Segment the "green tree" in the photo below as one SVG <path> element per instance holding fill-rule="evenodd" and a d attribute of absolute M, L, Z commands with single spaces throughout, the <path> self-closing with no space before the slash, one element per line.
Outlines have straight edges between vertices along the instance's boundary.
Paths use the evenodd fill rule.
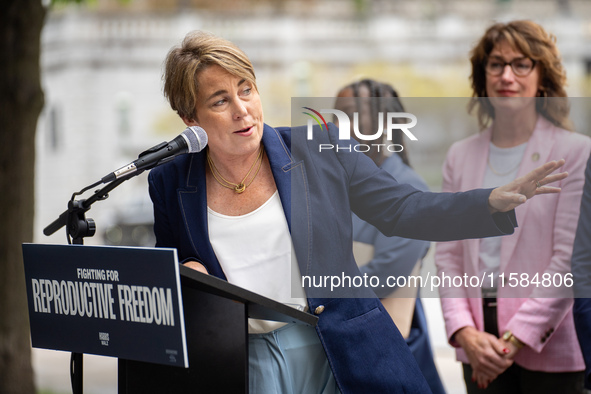
<path fill-rule="evenodd" d="M 35 393 L 35 388 L 31 361 L 30 338 L 21 243 L 33 241 L 35 134 L 38 118 L 43 106 L 44 98 L 40 82 L 40 38 L 46 11 L 40 0 L 1 0 L 0 5 L 0 393 L 12 394 Z"/>

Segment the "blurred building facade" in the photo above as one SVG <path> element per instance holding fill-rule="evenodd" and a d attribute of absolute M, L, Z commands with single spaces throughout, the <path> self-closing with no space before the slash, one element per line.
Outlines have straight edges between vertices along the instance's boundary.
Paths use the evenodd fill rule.
<path fill-rule="evenodd" d="M 47 103 L 38 124 L 37 149 L 35 242 L 65 243 L 64 228 L 50 238 L 42 236 L 42 229 L 64 211 L 72 193 L 98 180 L 111 171 L 137 158 L 138 153 L 160 142 L 172 139 L 185 128 L 162 96 L 161 68 L 168 50 L 193 29 L 205 30 L 233 41 L 245 51 L 254 64 L 267 123 L 275 126 L 291 124 L 291 97 L 333 97 L 340 87 L 362 77 L 370 77 L 392 83 L 403 97 L 466 97 L 470 95 L 468 53 L 475 41 L 492 22 L 531 18 L 556 35 L 569 80 L 568 92 L 571 97 L 583 97 L 591 94 L 591 2 L 559 0 L 398 1 L 374 0 L 262 0 L 240 1 L 200 0 L 135 0 L 122 4 L 115 0 L 98 0 L 87 5 L 55 7 L 49 14 L 42 38 L 42 79 Z M 97 235 L 86 243 L 150 244 L 151 207 L 144 174 L 116 188 L 107 201 L 96 203 L 87 214 L 97 221 Z M 443 156 L 452 142 L 465 136 L 465 131 L 441 127 L 422 140 L 411 153 L 414 166 L 436 190 Z"/>

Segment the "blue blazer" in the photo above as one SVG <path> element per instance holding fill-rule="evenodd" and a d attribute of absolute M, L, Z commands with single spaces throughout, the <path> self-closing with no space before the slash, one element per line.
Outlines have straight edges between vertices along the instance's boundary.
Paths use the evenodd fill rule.
<path fill-rule="evenodd" d="M 575 297 L 573 309 L 574 320 L 578 338 L 586 365 L 585 376 L 585 387 L 591 390 L 591 158 L 590 156 L 585 172 L 585 180 L 576 235 L 573 248 L 572 261 L 572 269 L 574 284 L 574 291 Z"/>
<path fill-rule="evenodd" d="M 500 235 L 513 232 L 515 221 L 514 213 L 490 215 L 488 211 L 489 190 L 478 190 L 461 193 L 424 193 L 408 185 L 400 184 L 363 154 L 356 153 L 346 141 L 338 141 L 338 128 L 330 123 L 328 132 L 315 127 L 313 140 L 307 140 L 305 127 L 275 129 L 265 125 L 262 142 L 266 150 L 290 230 L 301 274 L 321 278 L 326 275 L 359 276 L 359 270 L 353 258 L 351 211 L 386 234 L 436 241 Z M 320 312 L 316 329 L 339 388 L 344 393 L 429 393 L 429 388 L 403 338 L 371 288 L 338 289 L 310 286 L 305 288 L 310 310 Z M 226 279 L 208 239 L 205 173 L 206 164 L 205 153 L 182 155 L 150 172 L 149 179 L 150 193 L 154 206 L 157 246 L 177 248 L 180 260 L 195 259 L 201 261 L 212 275 Z M 319 151 L 319 144 L 332 144 L 336 149 Z"/>

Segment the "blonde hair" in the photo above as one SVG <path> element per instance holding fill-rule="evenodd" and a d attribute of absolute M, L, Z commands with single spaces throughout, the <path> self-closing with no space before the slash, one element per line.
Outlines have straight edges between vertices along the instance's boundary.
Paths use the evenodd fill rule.
<path fill-rule="evenodd" d="M 556 46 L 556 37 L 548 33 L 538 24 L 527 20 L 511 21 L 507 24 L 499 23 L 490 26 L 471 53 L 472 73 L 470 77 L 473 92 L 471 101 L 468 107 L 470 112 L 476 107 L 480 127 L 485 128 L 494 118 L 494 109 L 488 99 L 481 99 L 488 96 L 486 90 L 486 77 L 485 66 L 491 52 L 498 43 L 505 42 L 515 50 L 539 64 L 540 70 L 540 86 L 537 96 L 544 98 L 536 100 L 536 110 L 557 126 L 567 129 L 571 129 L 571 124 L 568 118 L 569 110 L 567 95 L 564 87 L 566 83 L 566 73 L 561 62 L 560 54 Z M 546 97 L 565 98 L 547 100 Z"/>
<path fill-rule="evenodd" d="M 244 52 L 231 42 L 212 34 L 200 31 L 194 31 L 187 34 L 180 46 L 174 47 L 170 50 L 166 58 L 163 78 L 164 82 L 164 95 L 168 100 L 173 110 L 175 110 L 182 119 L 197 120 L 196 106 L 199 88 L 198 74 L 212 64 L 218 65 L 231 74 L 246 80 L 256 89 L 256 79 L 253 66 Z"/>

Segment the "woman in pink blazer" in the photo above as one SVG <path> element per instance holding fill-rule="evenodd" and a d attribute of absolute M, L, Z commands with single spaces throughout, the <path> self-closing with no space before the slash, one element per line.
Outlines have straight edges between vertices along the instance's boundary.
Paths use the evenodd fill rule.
<path fill-rule="evenodd" d="M 521 176 L 545 161 L 564 158 L 567 162 L 561 170 L 569 172 L 569 177 L 561 182 L 562 193 L 543 196 L 515 210 L 519 226 L 512 236 L 441 243 L 436 246 L 436 263 L 440 275 L 486 278 L 482 287 L 440 288 L 442 308 L 450 344 L 457 348 L 457 359 L 463 363 L 464 377 L 468 392 L 513 393 L 547 392 L 582 393 L 584 364 L 575 332 L 572 313 L 573 301 L 569 286 L 570 261 L 584 179 L 585 162 L 591 151 L 591 138 L 569 131 L 568 108 L 564 86 L 566 79 L 555 44 L 555 38 L 531 21 L 515 21 L 491 26 L 471 53 L 473 97 L 469 110 L 476 110 L 483 131 L 453 145 L 448 152 L 443 170 L 443 191 L 453 192 L 464 191 L 477 187 L 490 187 Z"/>

